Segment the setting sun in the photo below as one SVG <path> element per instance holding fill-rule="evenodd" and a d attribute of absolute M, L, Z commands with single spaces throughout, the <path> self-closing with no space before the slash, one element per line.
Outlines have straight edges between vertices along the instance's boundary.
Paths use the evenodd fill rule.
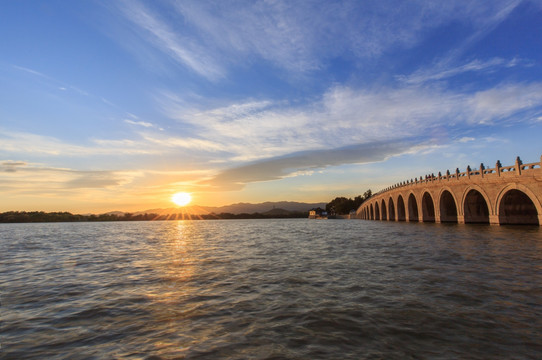
<path fill-rule="evenodd" d="M 175 194 L 174 194 L 171 199 L 172 202 L 179 206 L 185 206 L 189 204 L 191 200 L 191 195 L 188 193 L 184 192 L 180 192 Z"/>

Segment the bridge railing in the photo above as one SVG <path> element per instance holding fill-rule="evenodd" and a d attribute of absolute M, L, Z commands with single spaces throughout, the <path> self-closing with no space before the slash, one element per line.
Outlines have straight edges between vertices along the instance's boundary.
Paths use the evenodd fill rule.
<path fill-rule="evenodd" d="M 465 172 L 460 172 L 458 168 L 452 174 L 448 169 L 444 175 L 440 171 L 437 176 L 431 174 L 408 180 L 392 185 L 373 194 L 372 196 L 376 196 L 385 192 L 399 188 L 429 183 L 446 180 L 459 180 L 473 176 L 479 176 L 483 177 L 490 176 L 502 176 L 500 174 L 514 172 L 518 175 L 520 175 L 525 171 L 542 168 L 542 156 L 539 162 L 524 164 L 518 156 L 514 165 L 506 166 L 502 166 L 500 161 L 498 160 L 494 168 L 486 168 L 483 163 L 481 163 L 479 169 L 471 169 L 470 164 L 467 168 Z"/>

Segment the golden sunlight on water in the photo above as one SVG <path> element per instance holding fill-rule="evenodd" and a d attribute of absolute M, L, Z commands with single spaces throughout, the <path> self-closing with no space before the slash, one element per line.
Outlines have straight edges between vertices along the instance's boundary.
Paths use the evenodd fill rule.
<path fill-rule="evenodd" d="M 163 281 L 174 285 L 165 289 L 161 287 L 148 289 L 148 293 L 146 295 L 151 301 L 161 303 L 174 303 L 189 295 L 190 288 L 184 285 L 188 283 L 192 278 L 197 260 L 193 255 L 194 251 L 194 244 L 199 241 L 198 237 L 191 231 L 192 224 L 186 221 L 178 221 L 176 227 L 172 228 L 164 238 L 159 240 L 162 244 L 159 248 L 161 253 L 158 256 L 160 260 L 148 265 L 155 267 Z"/>

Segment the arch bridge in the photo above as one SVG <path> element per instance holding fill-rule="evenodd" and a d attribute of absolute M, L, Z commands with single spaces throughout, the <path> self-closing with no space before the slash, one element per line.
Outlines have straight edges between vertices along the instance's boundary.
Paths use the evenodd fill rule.
<path fill-rule="evenodd" d="M 541 155 L 540 162 L 524 164 L 518 156 L 515 165 L 503 166 L 498 160 L 494 168 L 487 168 L 481 163 L 479 169 L 471 169 L 469 165 L 464 173 L 456 169 L 455 173 L 446 172 L 445 176 L 440 173 L 436 176 L 433 174 L 396 184 L 375 194 L 364 202 L 356 211 L 356 218 L 371 220 L 433 222 L 508 224 L 525 224 L 542 225 L 542 157 Z"/>

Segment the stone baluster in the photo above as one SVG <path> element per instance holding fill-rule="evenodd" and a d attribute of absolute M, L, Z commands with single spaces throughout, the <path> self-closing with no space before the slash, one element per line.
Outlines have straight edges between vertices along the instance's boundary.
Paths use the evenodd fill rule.
<path fill-rule="evenodd" d="M 449 169 L 447 169 L 446 174 L 447 179 L 449 182 L 450 177 L 450 173 Z"/>
<path fill-rule="evenodd" d="M 517 175 L 521 175 L 521 170 L 522 164 L 523 164 L 519 156 L 517 156 L 515 163 L 516 173 Z"/>
<path fill-rule="evenodd" d="M 455 172 L 456 174 L 456 179 L 459 180 L 459 174 L 460 172 L 458 168 L 457 167 Z"/>
<path fill-rule="evenodd" d="M 471 169 L 470 165 L 468 165 L 466 170 L 467 174 L 467 177 L 470 178 L 470 175 Z"/>
<path fill-rule="evenodd" d="M 485 168 L 483 163 L 481 163 L 480 166 L 480 173 L 481 177 L 484 177 L 484 172 Z"/>
<path fill-rule="evenodd" d="M 501 168 L 502 166 L 500 160 L 497 160 L 495 168 L 497 175 L 500 176 L 501 172 Z"/>

